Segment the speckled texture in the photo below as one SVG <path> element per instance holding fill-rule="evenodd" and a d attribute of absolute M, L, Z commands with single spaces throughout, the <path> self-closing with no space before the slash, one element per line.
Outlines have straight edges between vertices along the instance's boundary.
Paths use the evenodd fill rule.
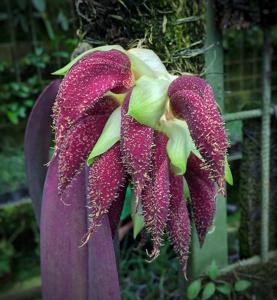
<path fill-rule="evenodd" d="M 108 98 L 102 100 L 101 105 L 97 104 L 99 108 L 97 110 L 98 114 L 91 115 L 87 115 L 82 118 L 69 129 L 63 143 L 60 147 L 60 150 L 58 154 L 59 162 L 58 175 L 59 173 L 59 194 L 62 196 L 66 188 L 71 185 L 73 179 L 78 173 L 84 165 L 88 155 L 99 137 L 110 114 L 116 107 L 116 104 L 112 99 Z"/>
<path fill-rule="evenodd" d="M 171 195 L 170 204 L 169 216 L 167 225 L 168 229 L 168 233 L 172 244 L 173 244 L 174 249 L 178 256 L 184 274 L 186 277 L 186 272 L 187 262 L 189 254 L 190 238 L 191 230 L 190 221 L 185 198 L 184 200 L 183 187 L 183 176 L 177 176 L 170 172 L 170 191 Z"/>
<path fill-rule="evenodd" d="M 202 167 L 208 169 L 210 173 L 210 177 L 214 179 L 219 185 L 221 191 L 224 192 L 224 159 L 227 152 L 228 142 L 226 134 L 224 129 L 223 122 L 218 110 L 211 87 L 202 79 L 192 76 L 182 76 L 178 78 L 170 85 L 168 93 L 171 101 L 171 107 L 176 116 L 185 119 L 189 127 L 192 136 L 200 152 L 205 160 L 205 162 Z"/>
<path fill-rule="evenodd" d="M 202 245 L 209 228 L 212 224 L 215 211 L 216 204 L 215 200 L 216 192 L 216 188 L 215 184 L 209 177 L 209 171 L 202 169 L 201 161 L 195 155 L 191 154 L 188 160 L 187 171 L 185 175 L 189 188 L 191 200 L 193 219 L 195 224 L 199 239 L 200 244 Z"/>
<path fill-rule="evenodd" d="M 108 213 L 111 206 L 114 201 L 122 201 L 118 198 L 124 197 L 126 195 L 121 191 L 126 188 L 126 177 L 121 158 L 119 142 L 117 143 L 105 153 L 97 158 L 95 160 L 89 170 L 88 183 L 88 202 L 89 224 L 88 233 L 84 236 L 83 243 L 87 242 L 89 238 L 100 224 L 103 216 Z"/>
<path fill-rule="evenodd" d="M 149 172 L 151 165 L 152 151 L 154 144 L 154 130 L 151 128 L 139 123 L 133 118 L 127 115 L 130 98 L 130 94 L 128 94 L 122 106 L 121 131 L 121 149 L 123 162 L 128 174 L 130 174 L 136 197 L 137 203 L 138 205 L 141 193 L 145 186 L 148 178 L 149 181 Z"/>
<path fill-rule="evenodd" d="M 153 249 L 149 256 L 152 260 L 159 256 L 160 251 L 161 241 L 167 221 L 170 194 L 169 189 L 169 164 L 166 151 L 167 137 L 161 133 L 155 133 L 155 147 L 153 157 L 153 168 L 150 174 L 151 179 L 142 195 L 142 203 L 144 220 L 147 231 L 150 233 L 153 243 Z"/>
<path fill-rule="evenodd" d="M 54 121 L 56 145 L 56 152 L 65 137 L 66 131 L 77 122 L 79 118 L 82 118 L 87 111 L 92 109 L 97 102 L 101 99 L 105 93 L 109 91 L 116 92 L 126 92 L 133 84 L 133 78 L 130 67 L 130 62 L 128 56 L 117 50 L 112 50 L 101 52 L 99 51 L 93 52 L 85 56 L 72 67 L 66 75 L 63 80 L 60 87 L 54 107 Z"/>

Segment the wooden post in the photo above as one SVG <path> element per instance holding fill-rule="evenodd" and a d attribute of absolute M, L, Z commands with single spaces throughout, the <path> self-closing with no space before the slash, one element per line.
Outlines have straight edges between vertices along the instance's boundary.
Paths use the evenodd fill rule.
<path fill-rule="evenodd" d="M 189 269 L 191 277 L 195 277 L 204 272 L 214 259 L 219 267 L 223 267 L 227 265 L 228 259 L 227 234 L 226 202 L 226 200 L 223 196 L 219 195 L 216 200 L 216 212 L 214 222 L 214 226 L 207 235 L 206 239 L 202 248 L 200 248 L 195 228 L 193 228 L 192 235 L 192 242 L 190 264 Z M 224 105 L 224 87 L 223 54 L 221 34 L 215 23 L 215 0 L 207 0 L 207 7 L 206 16 L 207 20 L 206 31 L 206 46 L 214 45 L 205 53 L 206 79 L 212 87 L 214 91 L 216 99 L 223 113 Z"/>

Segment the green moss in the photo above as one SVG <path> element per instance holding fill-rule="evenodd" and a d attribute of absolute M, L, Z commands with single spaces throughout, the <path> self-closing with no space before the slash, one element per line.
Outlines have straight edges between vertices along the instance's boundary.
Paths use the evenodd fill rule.
<path fill-rule="evenodd" d="M 135 1 L 129 0 L 116 1 L 113 3 L 107 0 L 102 1 L 94 1 L 90 6 L 86 6 L 82 1 L 77 1 L 77 11 L 81 20 L 79 36 L 94 46 L 105 44 L 121 44 L 123 47 L 130 48 L 138 45 L 153 49 L 161 58 L 171 72 L 177 74 L 184 72 L 198 73 L 202 72 L 204 60 L 202 55 L 185 58 L 179 54 L 184 50 L 190 50 L 203 46 L 204 30 L 204 6 L 201 1 L 167 0 L 156 1 L 144 0 Z M 191 16 L 197 16 L 196 21 L 189 21 Z"/>

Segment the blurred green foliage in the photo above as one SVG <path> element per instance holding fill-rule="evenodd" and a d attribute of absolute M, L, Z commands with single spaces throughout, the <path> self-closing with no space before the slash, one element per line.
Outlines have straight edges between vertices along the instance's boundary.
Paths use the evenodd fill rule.
<path fill-rule="evenodd" d="M 39 233 L 30 201 L 24 201 L 19 204 L 13 205 L 8 205 L 0 207 L 0 283 L 3 282 L 11 283 L 11 281 L 19 280 L 23 280 L 39 274 Z"/>

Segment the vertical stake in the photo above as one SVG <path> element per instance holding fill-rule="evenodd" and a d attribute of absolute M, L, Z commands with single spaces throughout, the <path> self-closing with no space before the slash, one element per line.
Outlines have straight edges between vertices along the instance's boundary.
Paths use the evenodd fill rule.
<path fill-rule="evenodd" d="M 262 112 L 261 145 L 261 184 L 262 182 L 261 191 L 261 257 L 264 262 L 268 261 L 269 241 L 269 219 L 270 185 L 270 114 L 271 92 L 271 44 L 270 31 L 267 27 L 264 31 L 264 38 L 263 61 L 262 59 L 263 67 L 263 72 L 262 76 L 263 80 Z"/>

